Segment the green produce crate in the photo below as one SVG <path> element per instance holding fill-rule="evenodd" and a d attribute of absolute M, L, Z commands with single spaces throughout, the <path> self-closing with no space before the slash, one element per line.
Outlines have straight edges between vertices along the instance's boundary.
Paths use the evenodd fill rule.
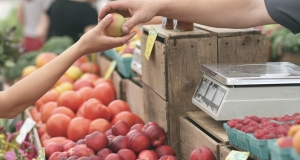
<path fill-rule="evenodd" d="M 230 142 L 231 143 L 236 146 L 238 146 L 238 143 L 237 138 L 235 133 L 236 129 L 232 128 L 231 128 L 225 123 L 223 123 L 223 126 L 225 130 L 227 135 Z"/>
<path fill-rule="evenodd" d="M 272 140 L 273 139 L 267 140 L 262 140 L 258 139 L 252 135 L 248 134 L 249 136 L 249 140 L 250 152 L 257 157 L 263 160 L 267 160 L 269 159 L 269 155 L 270 151 L 268 146 L 268 142 Z"/>
<path fill-rule="evenodd" d="M 110 50 L 103 51 L 102 54 L 103 55 L 113 60 L 115 59 L 115 55 L 117 54 L 115 50 L 114 49 L 110 49 Z"/>
<path fill-rule="evenodd" d="M 281 148 L 276 144 L 276 140 L 270 140 L 269 142 L 268 140 L 268 144 L 270 151 L 270 158 L 273 160 L 293 160 L 291 153 L 293 149 L 294 148 Z"/>
<path fill-rule="evenodd" d="M 135 75 L 131 69 L 131 67 L 132 57 L 122 57 L 119 53 L 115 53 L 115 59 L 117 62 L 117 70 L 123 77 L 127 78 L 134 77 Z"/>
<path fill-rule="evenodd" d="M 300 154 L 298 153 L 297 152 L 294 148 L 291 150 L 291 155 L 293 159 L 294 160 L 300 160 Z"/>

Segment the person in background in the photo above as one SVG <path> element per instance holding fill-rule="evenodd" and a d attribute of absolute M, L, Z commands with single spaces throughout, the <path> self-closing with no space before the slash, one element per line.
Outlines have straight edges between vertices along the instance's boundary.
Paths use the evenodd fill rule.
<path fill-rule="evenodd" d="M 79 40 L 66 50 L 57 57 L 49 62 L 45 65 L 29 75 L 19 81 L 4 91 L 0 91 L 0 118 L 13 118 L 17 115 L 23 111 L 28 107 L 33 104 L 48 91 L 49 91 L 58 80 L 76 60 L 84 55 L 88 54 L 102 51 L 121 46 L 130 40 L 137 32 L 132 32 L 122 37 L 110 37 L 103 35 L 103 30 L 113 21 L 111 13 L 109 14 L 99 22 L 96 27 L 93 28 L 84 34 Z"/>
<path fill-rule="evenodd" d="M 162 16 L 183 21 L 197 23 L 213 27 L 226 28 L 245 28 L 269 24 L 273 24 L 277 23 L 289 29 L 295 34 L 300 32 L 300 0 L 228 0 L 224 1 L 216 0 L 177 0 L 176 2 L 173 0 L 119 0 L 117 1 L 109 2 L 99 11 L 99 19 L 102 19 L 107 13 L 114 12 L 118 12 L 126 17 L 130 17 L 124 24 L 122 29 L 124 33 L 128 33 L 132 28 L 138 24 L 147 22 L 155 16 Z"/>
<path fill-rule="evenodd" d="M 42 16 L 37 31 L 36 31 L 40 38 L 46 40 L 54 36 L 68 36 L 72 38 L 75 43 L 78 40 L 82 34 L 86 32 L 98 24 L 97 20 L 98 12 L 94 6 L 95 0 L 56 0 Z"/>
<path fill-rule="evenodd" d="M 39 39 L 38 39 L 35 32 L 39 22 L 40 16 L 44 11 L 48 9 L 49 6 L 52 2 L 52 0 L 19 0 L 17 14 L 18 20 L 21 26 L 22 26 L 23 34 L 23 46 L 26 52 L 34 51 L 39 49 L 42 47 L 43 43 L 44 42 Z"/>

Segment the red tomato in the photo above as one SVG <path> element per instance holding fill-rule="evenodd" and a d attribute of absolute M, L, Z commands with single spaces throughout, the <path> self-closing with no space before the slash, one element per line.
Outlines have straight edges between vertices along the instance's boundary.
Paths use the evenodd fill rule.
<path fill-rule="evenodd" d="M 90 99 L 92 95 L 93 88 L 92 87 L 88 87 L 86 86 L 84 87 L 83 87 L 76 91 L 76 92 L 80 94 L 84 102 Z"/>
<path fill-rule="evenodd" d="M 101 118 L 97 119 L 96 119 L 91 122 L 89 128 L 89 134 L 94 133 L 92 132 L 98 131 L 104 134 L 107 130 L 111 128 L 111 126 L 110 122 L 105 119 Z"/>
<path fill-rule="evenodd" d="M 110 120 L 111 118 L 111 114 L 108 108 L 105 106 L 98 100 L 94 98 L 93 98 L 89 100 L 85 103 L 84 110 L 84 117 L 90 119 L 90 120 L 94 120 L 99 118 L 103 118 L 107 120 Z"/>
<path fill-rule="evenodd" d="M 67 91 L 66 91 L 60 94 L 60 96 L 59 96 L 57 101 L 59 106 L 64 106 L 69 108 L 75 112 L 76 113 L 80 106 L 83 102 L 83 99 L 80 95 L 80 94 L 75 91 L 71 90 Z"/>
<path fill-rule="evenodd" d="M 119 113 L 123 111 L 131 111 L 130 106 L 127 104 L 128 103 L 122 100 L 115 100 L 111 102 L 107 107 L 111 112 L 111 117 L 113 118 Z"/>
<path fill-rule="evenodd" d="M 39 111 L 40 111 L 41 106 L 46 103 L 49 102 L 53 101 L 56 102 L 59 96 L 59 94 L 53 90 L 49 90 L 51 91 L 46 92 L 40 99 L 36 101 L 36 106 Z"/>
<path fill-rule="evenodd" d="M 49 118 L 52 114 L 52 111 L 56 108 L 58 107 L 57 102 L 48 102 L 42 106 L 41 109 L 41 119 L 43 123 L 46 123 Z"/>
<path fill-rule="evenodd" d="M 109 82 L 107 83 L 111 84 L 112 88 L 114 88 L 113 82 L 111 80 L 102 78 L 100 78 L 96 79 L 93 83 L 95 87 L 96 86 L 101 83 L 104 82 Z"/>
<path fill-rule="evenodd" d="M 80 68 L 83 72 L 84 73 L 90 73 L 99 74 L 99 67 L 96 63 L 90 62 L 85 62 L 81 64 L 80 67 Z"/>
<path fill-rule="evenodd" d="M 79 79 L 75 81 L 73 85 L 73 90 L 77 91 L 78 90 L 84 87 L 89 87 L 93 88 L 94 86 L 93 82 L 92 82 L 88 80 L 83 79 Z"/>
<path fill-rule="evenodd" d="M 51 136 L 52 137 L 57 137 L 61 136 L 62 137 L 67 137 L 67 129 L 69 124 L 71 120 L 71 118 L 64 114 L 58 113 L 53 115 L 48 119 L 48 120 L 46 124 L 46 130 L 47 134 Z"/>
<path fill-rule="evenodd" d="M 107 82 L 103 82 L 99 84 L 93 89 L 92 96 L 92 97 L 97 99 L 99 100 L 106 106 L 111 102 L 114 100 L 115 100 L 115 91 L 113 87 Z"/>
<path fill-rule="evenodd" d="M 81 139 L 83 139 L 87 134 L 88 136 L 89 125 L 90 127 L 91 120 L 81 117 L 76 117 L 71 120 L 67 129 L 67 134 L 69 139 L 75 142 L 76 142 Z"/>
<path fill-rule="evenodd" d="M 139 117 L 135 114 L 131 112 L 127 111 L 123 111 L 121 112 L 115 116 L 111 122 L 112 125 L 116 124 L 119 120 L 122 120 L 127 123 L 130 127 L 134 125 L 135 124 L 139 123 L 144 124 L 144 123 L 140 117 Z"/>
<path fill-rule="evenodd" d="M 56 108 L 52 111 L 52 115 L 57 114 L 59 113 L 64 114 L 70 117 L 71 119 L 75 117 L 75 113 L 69 108 L 62 106 L 60 106 Z"/>

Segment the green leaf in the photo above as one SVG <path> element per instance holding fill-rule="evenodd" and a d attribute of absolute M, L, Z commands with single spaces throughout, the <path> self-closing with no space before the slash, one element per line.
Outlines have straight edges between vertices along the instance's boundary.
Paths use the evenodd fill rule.
<path fill-rule="evenodd" d="M 5 67 L 10 68 L 14 67 L 15 66 L 15 62 L 11 60 L 6 60 L 4 64 Z"/>

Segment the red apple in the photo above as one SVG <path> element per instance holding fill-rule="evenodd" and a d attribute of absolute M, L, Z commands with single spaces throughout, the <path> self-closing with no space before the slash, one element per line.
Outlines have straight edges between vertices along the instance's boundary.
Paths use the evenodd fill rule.
<path fill-rule="evenodd" d="M 156 155 L 157 153 L 158 158 L 160 158 L 165 155 L 170 155 L 174 156 L 175 154 L 173 149 L 171 149 L 173 148 L 167 145 L 160 145 L 162 146 L 158 146 L 155 150 Z"/>
<path fill-rule="evenodd" d="M 158 158 L 155 152 L 151 150 L 144 150 L 142 151 L 138 154 L 137 159 L 150 160 L 158 160 Z"/>
<path fill-rule="evenodd" d="M 105 28 L 104 29 L 104 33 L 106 36 L 115 37 L 120 37 L 124 34 L 122 30 L 122 25 L 124 24 L 126 20 L 121 14 L 115 13 L 111 13 L 112 17 L 112 22 Z"/>
<path fill-rule="evenodd" d="M 112 129 L 112 131 L 113 135 L 118 136 L 118 135 L 122 135 L 125 136 L 128 132 L 130 129 L 129 125 L 125 122 L 121 120 L 120 120 L 115 124 L 113 125 L 111 129 Z"/>
<path fill-rule="evenodd" d="M 51 155 L 48 160 L 54 160 L 63 159 L 63 158 L 67 159 L 67 152 L 55 152 L 52 154 Z"/>
<path fill-rule="evenodd" d="M 131 135 L 128 142 L 128 147 L 136 153 L 138 153 L 149 148 L 150 146 L 150 141 L 148 137 L 143 133 L 137 133 L 132 135 Z"/>
<path fill-rule="evenodd" d="M 115 153 L 112 153 L 108 155 L 105 159 L 106 160 L 124 160 L 123 157 L 122 157 L 119 155 Z"/>
<path fill-rule="evenodd" d="M 146 123 L 142 129 L 142 132 L 145 132 L 148 127 L 153 126 L 160 126 L 155 122 L 148 122 L 147 125 Z"/>
<path fill-rule="evenodd" d="M 165 155 L 163 156 L 158 160 L 178 160 L 175 156 L 169 155 Z"/>
<path fill-rule="evenodd" d="M 142 132 L 142 128 L 144 127 L 144 124 L 138 123 L 139 124 L 135 124 L 130 128 L 130 132 L 132 130 L 136 130 L 140 132 Z"/>
<path fill-rule="evenodd" d="M 97 156 L 98 156 L 100 160 L 105 160 L 106 157 L 111 153 L 113 152 L 108 148 L 104 148 L 102 149 L 97 152 Z"/>
<path fill-rule="evenodd" d="M 136 160 L 136 155 L 132 150 L 128 149 L 122 149 L 118 151 L 117 154 L 121 156 L 124 160 Z"/>
<path fill-rule="evenodd" d="M 166 140 L 167 136 L 167 135 L 165 131 L 162 127 L 154 125 L 149 127 L 145 130 L 145 133 L 148 137 L 152 146 L 155 147 L 157 147 L 164 144 Z"/>
<path fill-rule="evenodd" d="M 191 152 L 190 156 L 190 160 L 200 160 L 198 159 L 205 160 L 215 160 L 215 157 L 213 153 L 208 147 L 203 146 L 201 147 L 196 149 Z"/>
<path fill-rule="evenodd" d="M 125 136 L 119 135 L 121 136 L 116 136 L 112 141 L 109 147 L 110 147 L 111 150 L 115 153 L 116 153 L 120 150 L 123 149 L 127 149 L 128 147 L 128 140 Z"/>
<path fill-rule="evenodd" d="M 96 131 L 92 133 L 85 138 L 86 142 L 86 146 L 92 149 L 96 152 L 97 152 L 101 149 L 108 147 L 109 143 L 109 141 L 107 137 L 102 133 L 97 131 Z"/>

